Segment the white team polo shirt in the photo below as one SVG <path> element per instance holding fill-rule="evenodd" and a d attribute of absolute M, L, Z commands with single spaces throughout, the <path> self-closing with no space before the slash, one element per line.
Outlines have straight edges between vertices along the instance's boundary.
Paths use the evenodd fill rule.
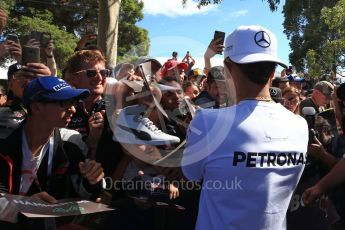
<path fill-rule="evenodd" d="M 308 138 L 308 129 L 306 121 L 301 117 L 292 113 L 279 104 L 253 100 L 244 100 L 237 105 L 226 108 L 214 110 L 200 110 L 192 121 L 188 130 L 186 149 L 183 158 L 183 171 L 186 177 L 192 180 L 204 180 L 200 199 L 197 229 L 214 230 L 222 229 L 247 230 L 279 230 L 286 229 L 285 219 L 290 199 L 303 171 L 306 157 Z"/>

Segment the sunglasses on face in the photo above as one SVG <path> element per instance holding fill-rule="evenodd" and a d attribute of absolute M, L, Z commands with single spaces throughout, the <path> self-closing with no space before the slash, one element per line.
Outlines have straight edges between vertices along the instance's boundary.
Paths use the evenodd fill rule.
<path fill-rule="evenodd" d="M 111 74 L 111 70 L 107 69 L 95 70 L 97 69 L 86 69 L 88 70 L 83 70 L 75 72 L 75 74 L 79 74 L 80 73 L 85 72 L 87 77 L 89 78 L 93 78 L 97 76 L 97 75 L 99 72 L 102 77 L 109 77 Z"/>
<path fill-rule="evenodd" d="M 56 103 L 58 103 L 60 107 L 65 108 L 69 108 L 73 106 L 76 107 L 78 103 L 78 100 L 69 100 L 67 101 L 60 101 Z"/>
<path fill-rule="evenodd" d="M 298 103 L 298 99 L 293 97 L 289 98 L 285 98 L 285 100 L 284 98 L 285 102 L 290 103 L 294 103 L 292 104 Z"/>
<path fill-rule="evenodd" d="M 78 103 L 78 100 L 67 100 L 65 101 L 56 101 L 48 102 L 44 102 L 42 103 L 52 104 L 56 104 L 60 106 L 61 108 L 68 109 L 72 107 L 73 105 L 75 108 Z"/>

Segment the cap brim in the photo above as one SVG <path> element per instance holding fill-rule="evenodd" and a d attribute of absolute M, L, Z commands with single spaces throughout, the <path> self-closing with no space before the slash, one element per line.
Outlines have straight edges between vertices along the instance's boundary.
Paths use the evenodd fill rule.
<path fill-rule="evenodd" d="M 241 64 L 246 64 L 260 62 L 273 62 L 278 64 L 285 68 L 289 67 L 283 62 L 283 61 L 276 57 L 269 54 L 259 53 L 261 54 L 259 54 L 255 53 L 257 54 L 244 55 L 240 55 L 229 57 L 230 59 L 236 63 Z"/>
<path fill-rule="evenodd" d="M 169 71 L 177 67 L 178 65 L 179 64 L 175 63 L 170 67 L 165 69 L 168 71 Z"/>
<path fill-rule="evenodd" d="M 181 88 L 174 87 L 166 85 L 160 84 L 156 84 L 157 87 L 163 92 L 168 91 L 181 90 Z"/>
<path fill-rule="evenodd" d="M 48 101 L 64 101 L 74 99 L 80 99 L 88 97 L 90 94 L 89 90 L 85 89 L 66 88 L 66 89 L 53 93 L 46 95 L 42 98 Z"/>
<path fill-rule="evenodd" d="M 291 81 L 293 82 L 305 82 L 305 79 L 295 79 L 293 80 Z"/>
<path fill-rule="evenodd" d="M 145 57 L 147 58 L 138 59 L 134 65 L 134 69 L 136 70 L 141 65 L 145 66 L 149 66 L 148 70 L 149 70 L 150 73 L 155 73 L 161 69 L 162 68 L 162 64 L 159 61 L 155 59 L 150 57 Z M 153 63 L 156 65 L 149 64 L 147 63 Z"/>
<path fill-rule="evenodd" d="M 156 63 L 159 67 L 160 69 L 162 66 L 162 65 L 159 61 L 152 57 L 143 57 L 145 58 L 140 58 L 136 61 L 134 65 L 135 67 L 135 68 L 139 66 L 140 64 L 148 62 L 152 62 Z"/>
<path fill-rule="evenodd" d="M 187 70 L 189 65 L 186 63 L 182 62 L 177 65 L 179 69 L 180 68 L 186 70 Z"/>
<path fill-rule="evenodd" d="M 188 64 L 183 62 L 177 63 L 176 61 L 176 64 L 175 64 L 171 67 L 166 70 L 171 70 L 177 67 L 178 68 L 185 70 L 189 69 L 188 68 Z"/>
<path fill-rule="evenodd" d="M 133 92 L 141 92 L 144 86 L 144 81 L 142 80 L 138 81 L 136 80 L 132 80 L 122 79 L 121 82 L 122 82 L 132 89 L 135 91 Z"/>

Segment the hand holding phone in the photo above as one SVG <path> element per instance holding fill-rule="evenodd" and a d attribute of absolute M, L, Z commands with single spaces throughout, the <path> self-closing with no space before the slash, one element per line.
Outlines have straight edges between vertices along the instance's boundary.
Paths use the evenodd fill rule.
<path fill-rule="evenodd" d="M 37 47 L 23 46 L 22 57 L 22 65 L 26 65 L 28 63 L 40 63 L 40 49 Z"/>
<path fill-rule="evenodd" d="M 90 23 L 85 23 L 84 28 L 85 34 L 91 35 L 92 33 L 93 35 L 96 34 L 96 28 L 94 24 Z"/>
<path fill-rule="evenodd" d="M 224 44 L 225 36 L 225 32 L 219 31 L 215 31 L 214 34 L 213 42 L 216 42 L 217 47 L 218 45 L 222 45 Z M 222 51 L 217 50 L 217 54 L 222 54 Z"/>
<path fill-rule="evenodd" d="M 40 47 L 42 48 L 46 48 L 47 47 L 49 42 L 51 39 L 51 34 L 49 33 L 35 31 L 31 31 L 30 39 L 31 37 L 31 39 L 35 39 L 36 41 L 40 43 Z"/>
<path fill-rule="evenodd" d="M 16 43 L 20 42 L 19 41 L 18 36 L 15 34 L 9 34 L 6 36 L 6 40 L 10 41 L 14 41 Z"/>
<path fill-rule="evenodd" d="M 215 31 L 214 33 L 214 37 L 213 39 L 214 41 L 218 40 L 217 44 L 224 44 L 225 34 L 225 32 L 220 31 Z"/>
<path fill-rule="evenodd" d="M 42 48 L 47 48 L 48 45 L 52 38 L 51 39 L 51 34 L 49 33 L 41 33 L 40 43 Z"/>

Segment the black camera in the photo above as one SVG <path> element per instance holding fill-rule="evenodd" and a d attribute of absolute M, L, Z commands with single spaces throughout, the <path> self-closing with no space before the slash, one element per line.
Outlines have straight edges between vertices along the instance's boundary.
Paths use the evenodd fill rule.
<path fill-rule="evenodd" d="M 134 177 L 131 181 L 128 181 L 125 185 L 125 189 L 129 197 L 134 199 L 138 199 L 145 202 L 162 202 L 169 203 L 170 199 L 170 196 L 169 183 L 161 178 L 157 177 L 152 177 L 152 179 L 150 180 L 145 180 L 140 176 L 136 176 L 138 177 Z"/>
<path fill-rule="evenodd" d="M 343 103 L 345 100 L 345 83 L 342 83 L 338 88 L 336 92 L 337 96 L 338 97 L 340 101 L 339 100 L 338 104 L 341 110 L 344 110 L 345 109 L 345 105 Z"/>
<path fill-rule="evenodd" d="M 316 131 L 313 129 L 309 129 L 309 139 L 308 144 L 312 144 L 314 142 L 314 138 L 317 137 L 318 139 L 318 135 L 317 131 Z"/>
<path fill-rule="evenodd" d="M 345 101 L 345 83 L 342 83 L 338 88 L 336 92 L 337 96 L 341 101 Z"/>
<path fill-rule="evenodd" d="M 316 131 L 314 130 L 315 122 L 316 111 L 315 108 L 311 107 L 304 107 L 302 110 L 302 114 L 306 121 L 307 121 L 309 133 L 309 140 L 308 144 L 309 144 L 313 143 L 314 139 L 317 135 Z"/>

